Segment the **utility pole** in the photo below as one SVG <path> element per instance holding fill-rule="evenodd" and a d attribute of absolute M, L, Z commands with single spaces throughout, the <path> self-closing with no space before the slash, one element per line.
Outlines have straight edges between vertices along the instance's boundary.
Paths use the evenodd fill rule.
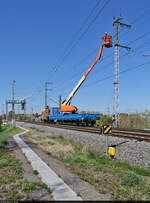
<path fill-rule="evenodd" d="M 15 114 L 14 103 L 15 105 L 14 98 L 14 94 L 15 96 L 14 90 L 14 86 L 16 81 L 14 80 L 13 79 L 12 88 L 12 124 L 15 125 Z"/>
<path fill-rule="evenodd" d="M 49 84 L 53 84 L 50 82 L 45 82 L 45 108 L 47 105 L 47 91 L 51 91 L 53 89 L 48 89 L 47 86 Z"/>
<path fill-rule="evenodd" d="M 61 95 L 59 95 L 59 108 L 61 108 L 61 101 L 62 103 Z"/>
<path fill-rule="evenodd" d="M 119 127 L 119 78 L 118 80 L 119 72 L 119 47 L 124 48 L 126 48 L 129 52 L 131 48 L 126 46 L 120 45 L 119 42 L 119 24 L 121 27 L 125 27 L 124 26 L 128 28 L 129 28 L 132 26 L 130 25 L 119 22 L 124 18 L 121 17 L 119 18 L 118 18 L 114 21 L 113 26 L 115 26 L 115 56 L 114 73 L 114 103 L 113 107 L 114 117 L 114 122 L 113 127 Z"/>
<path fill-rule="evenodd" d="M 31 122 L 33 118 L 33 106 L 31 106 Z"/>
<path fill-rule="evenodd" d="M 8 122 L 8 106 L 7 99 L 5 103 L 6 104 L 5 108 L 6 106 L 6 119 Z"/>
<path fill-rule="evenodd" d="M 107 110 L 107 116 L 111 115 L 110 114 L 110 109 L 108 105 Z"/>
<path fill-rule="evenodd" d="M 2 104 L 2 118 L 4 121 L 4 104 Z"/>
<path fill-rule="evenodd" d="M 31 106 L 31 115 L 33 115 L 33 106 Z"/>
<path fill-rule="evenodd" d="M 20 113 L 20 106 L 18 104 L 18 116 Z"/>

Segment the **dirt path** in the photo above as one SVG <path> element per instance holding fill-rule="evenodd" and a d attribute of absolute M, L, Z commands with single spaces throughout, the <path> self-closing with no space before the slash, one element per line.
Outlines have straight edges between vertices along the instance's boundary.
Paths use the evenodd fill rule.
<path fill-rule="evenodd" d="M 8 142 L 7 149 L 11 154 L 15 155 L 18 160 L 20 160 L 21 164 L 21 165 L 24 170 L 23 178 L 29 182 L 35 185 L 35 190 L 32 192 L 28 194 L 27 200 L 54 200 L 49 189 L 44 185 L 39 177 L 33 173 L 33 170 L 30 164 L 27 160 L 14 140 L 13 137 L 11 137 Z"/>

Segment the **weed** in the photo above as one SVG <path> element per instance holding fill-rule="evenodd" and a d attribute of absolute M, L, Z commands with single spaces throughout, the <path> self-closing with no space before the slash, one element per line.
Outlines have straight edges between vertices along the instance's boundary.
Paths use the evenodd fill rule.
<path fill-rule="evenodd" d="M 43 183 L 39 185 L 43 186 L 41 187 L 47 190 L 50 195 L 52 193 L 49 187 L 44 183 Z"/>
<path fill-rule="evenodd" d="M 7 200 L 20 200 L 24 198 L 24 195 L 20 194 L 19 194 L 16 192 L 14 192 L 14 193 L 8 196 Z"/>
<path fill-rule="evenodd" d="M 31 162 L 27 160 L 27 163 L 30 164 L 31 164 Z"/>
<path fill-rule="evenodd" d="M 33 170 L 33 172 L 36 176 L 37 175 L 40 173 L 36 170 Z"/>
<path fill-rule="evenodd" d="M 43 182 L 41 186 L 43 186 L 41 187 L 47 190 L 48 189 L 49 189 L 47 185 L 44 183 Z"/>
<path fill-rule="evenodd" d="M 2 160 L 4 159 L 0 160 L 0 168 L 7 167 L 9 164 L 8 160 Z"/>
<path fill-rule="evenodd" d="M 22 184 L 22 191 L 27 191 L 31 192 L 35 190 L 35 185 L 31 183 L 29 183 L 26 181 L 25 180 Z"/>
<path fill-rule="evenodd" d="M 48 138 L 56 140 L 57 142 L 63 145 L 68 145 L 69 143 L 68 139 L 67 141 L 63 136 L 47 136 Z M 51 144 L 51 143 L 50 142 L 50 144 Z"/>
<path fill-rule="evenodd" d="M 77 192 L 77 196 L 81 197 L 80 192 Z"/>
<path fill-rule="evenodd" d="M 45 151 L 46 154 L 50 156 L 52 155 L 52 153 L 47 151 Z"/>
<path fill-rule="evenodd" d="M 95 167 L 94 166 L 94 171 L 98 172 L 99 171 L 103 171 L 102 167 L 98 165 Z"/>
<path fill-rule="evenodd" d="M 56 143 L 48 141 L 48 144 L 52 145 L 56 145 L 54 144 Z"/>
<path fill-rule="evenodd" d="M 139 185 L 144 183 L 141 177 L 138 177 L 135 173 L 131 172 L 126 172 L 123 176 L 121 180 L 122 184 L 125 185 L 130 186 L 134 186 Z"/>
<path fill-rule="evenodd" d="M 31 130 L 39 132 L 46 132 L 44 130 L 34 127 L 29 127 Z"/>
<path fill-rule="evenodd" d="M 144 192 L 149 198 L 150 200 L 150 185 L 149 185 L 145 188 Z"/>
<path fill-rule="evenodd" d="M 23 172 L 23 168 L 20 166 L 18 166 L 13 169 L 13 173 L 17 179 L 20 179 L 22 176 Z"/>

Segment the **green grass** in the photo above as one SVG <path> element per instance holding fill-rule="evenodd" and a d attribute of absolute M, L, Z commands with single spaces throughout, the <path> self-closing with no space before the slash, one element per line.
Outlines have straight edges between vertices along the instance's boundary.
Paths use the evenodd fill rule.
<path fill-rule="evenodd" d="M 24 196 L 23 194 L 19 194 L 16 192 L 14 192 L 14 193 L 8 196 L 7 200 L 21 200 L 25 197 Z"/>
<path fill-rule="evenodd" d="M 68 145 L 69 144 L 69 140 L 68 142 L 63 136 L 46 136 L 50 139 L 51 139 L 55 140 L 59 143 L 63 145 Z"/>
<path fill-rule="evenodd" d="M 150 170 L 148 169 L 132 166 L 131 164 L 117 160 L 113 160 L 106 156 L 102 156 L 90 150 L 86 152 L 82 152 L 77 150 L 74 155 L 68 157 L 62 160 L 68 165 L 69 162 L 69 167 L 73 173 L 75 173 L 82 179 L 88 182 L 95 187 L 100 190 L 100 192 L 104 193 L 111 192 L 111 200 L 140 200 L 144 198 L 148 200 L 150 199 L 150 187 L 149 182 L 145 182 L 143 177 L 148 178 L 150 177 Z M 98 177 L 101 172 L 102 176 Z M 110 185 L 112 185 L 112 189 L 110 189 Z M 105 178 L 105 176 L 108 177 L 109 178 Z"/>
<path fill-rule="evenodd" d="M 50 139 L 54 140 L 62 145 L 71 144 L 74 152 L 69 154 L 66 156 L 63 155 L 63 152 L 55 154 L 55 152 L 50 153 L 45 151 L 45 153 L 58 159 L 64 163 L 66 167 L 79 176 L 83 180 L 88 182 L 92 185 L 101 193 L 110 194 L 112 200 L 150 200 L 150 169 L 140 167 L 136 167 L 127 162 L 120 161 L 116 159 L 112 159 L 105 155 L 100 154 L 72 141 L 68 140 L 61 136 L 46 136 Z"/>
<path fill-rule="evenodd" d="M 21 187 L 22 191 L 24 191 L 33 192 L 35 189 L 35 185 L 32 183 L 27 182 L 29 181 L 25 181 L 21 183 Z"/>
<path fill-rule="evenodd" d="M 22 131 L 21 129 L 14 126 L 9 125 L 2 127 L 2 129 L 0 131 L 0 148 L 4 148 L 7 144 L 9 136 L 11 136 L 18 133 Z"/>
<path fill-rule="evenodd" d="M 34 127 L 29 127 L 31 130 L 39 132 L 46 132 L 42 129 L 36 128 Z"/>
<path fill-rule="evenodd" d="M 9 183 L 14 182 L 19 179 L 22 179 L 23 177 L 23 172 L 24 172 L 22 167 L 21 167 L 20 163 L 16 158 L 14 155 L 11 155 L 7 153 L 1 152 L 0 153 L 0 170 L 6 171 L 6 174 L 8 175 L 0 177 L 0 185 L 4 184 L 8 184 Z"/>
<path fill-rule="evenodd" d="M 137 176 L 135 173 L 131 172 L 126 172 L 122 177 L 122 179 L 121 180 L 123 185 L 132 186 L 140 185 L 144 185 L 144 183 L 141 177 Z"/>
<path fill-rule="evenodd" d="M 1 185 L 0 192 L 0 197 L 1 199 L 10 200 L 23 200 L 27 198 L 28 197 L 28 193 L 33 192 L 35 189 L 35 185 L 33 184 L 28 183 L 25 179 L 24 181 L 24 171 L 21 165 L 21 163 L 15 156 L 15 155 L 10 154 L 9 150 L 4 150 L 7 144 L 9 136 L 11 136 L 20 132 L 22 131 L 20 129 L 13 126 L 11 126 L 7 125 L 9 126 L 4 126 L 0 131 L 0 187 Z"/>
<path fill-rule="evenodd" d="M 81 163 L 85 163 L 94 165 L 96 167 L 101 167 L 102 165 L 111 166 L 116 168 L 120 168 L 122 169 L 131 171 L 138 175 L 145 176 L 149 176 L 150 178 L 150 170 L 133 166 L 127 162 L 123 162 L 118 160 L 113 160 L 108 157 L 104 155 L 102 156 L 98 154 L 95 152 L 88 150 L 90 151 L 86 152 L 82 153 L 83 152 L 78 151 L 72 156 L 66 158 L 66 159 L 63 160 L 67 162 Z"/>

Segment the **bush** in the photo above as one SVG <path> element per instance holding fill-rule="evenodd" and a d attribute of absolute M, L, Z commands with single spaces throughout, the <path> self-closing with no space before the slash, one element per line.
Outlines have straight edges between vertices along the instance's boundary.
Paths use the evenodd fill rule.
<path fill-rule="evenodd" d="M 97 126 L 108 125 L 112 125 L 113 121 L 112 122 L 112 117 L 110 116 L 105 116 L 107 115 L 103 116 L 100 116 L 100 121 L 99 119 L 96 123 Z"/>
<path fill-rule="evenodd" d="M 135 174 L 132 172 L 127 172 L 123 175 L 122 179 L 123 180 L 121 180 L 123 185 L 132 186 L 140 185 L 140 184 L 144 183 L 141 177 L 139 177 Z"/>

